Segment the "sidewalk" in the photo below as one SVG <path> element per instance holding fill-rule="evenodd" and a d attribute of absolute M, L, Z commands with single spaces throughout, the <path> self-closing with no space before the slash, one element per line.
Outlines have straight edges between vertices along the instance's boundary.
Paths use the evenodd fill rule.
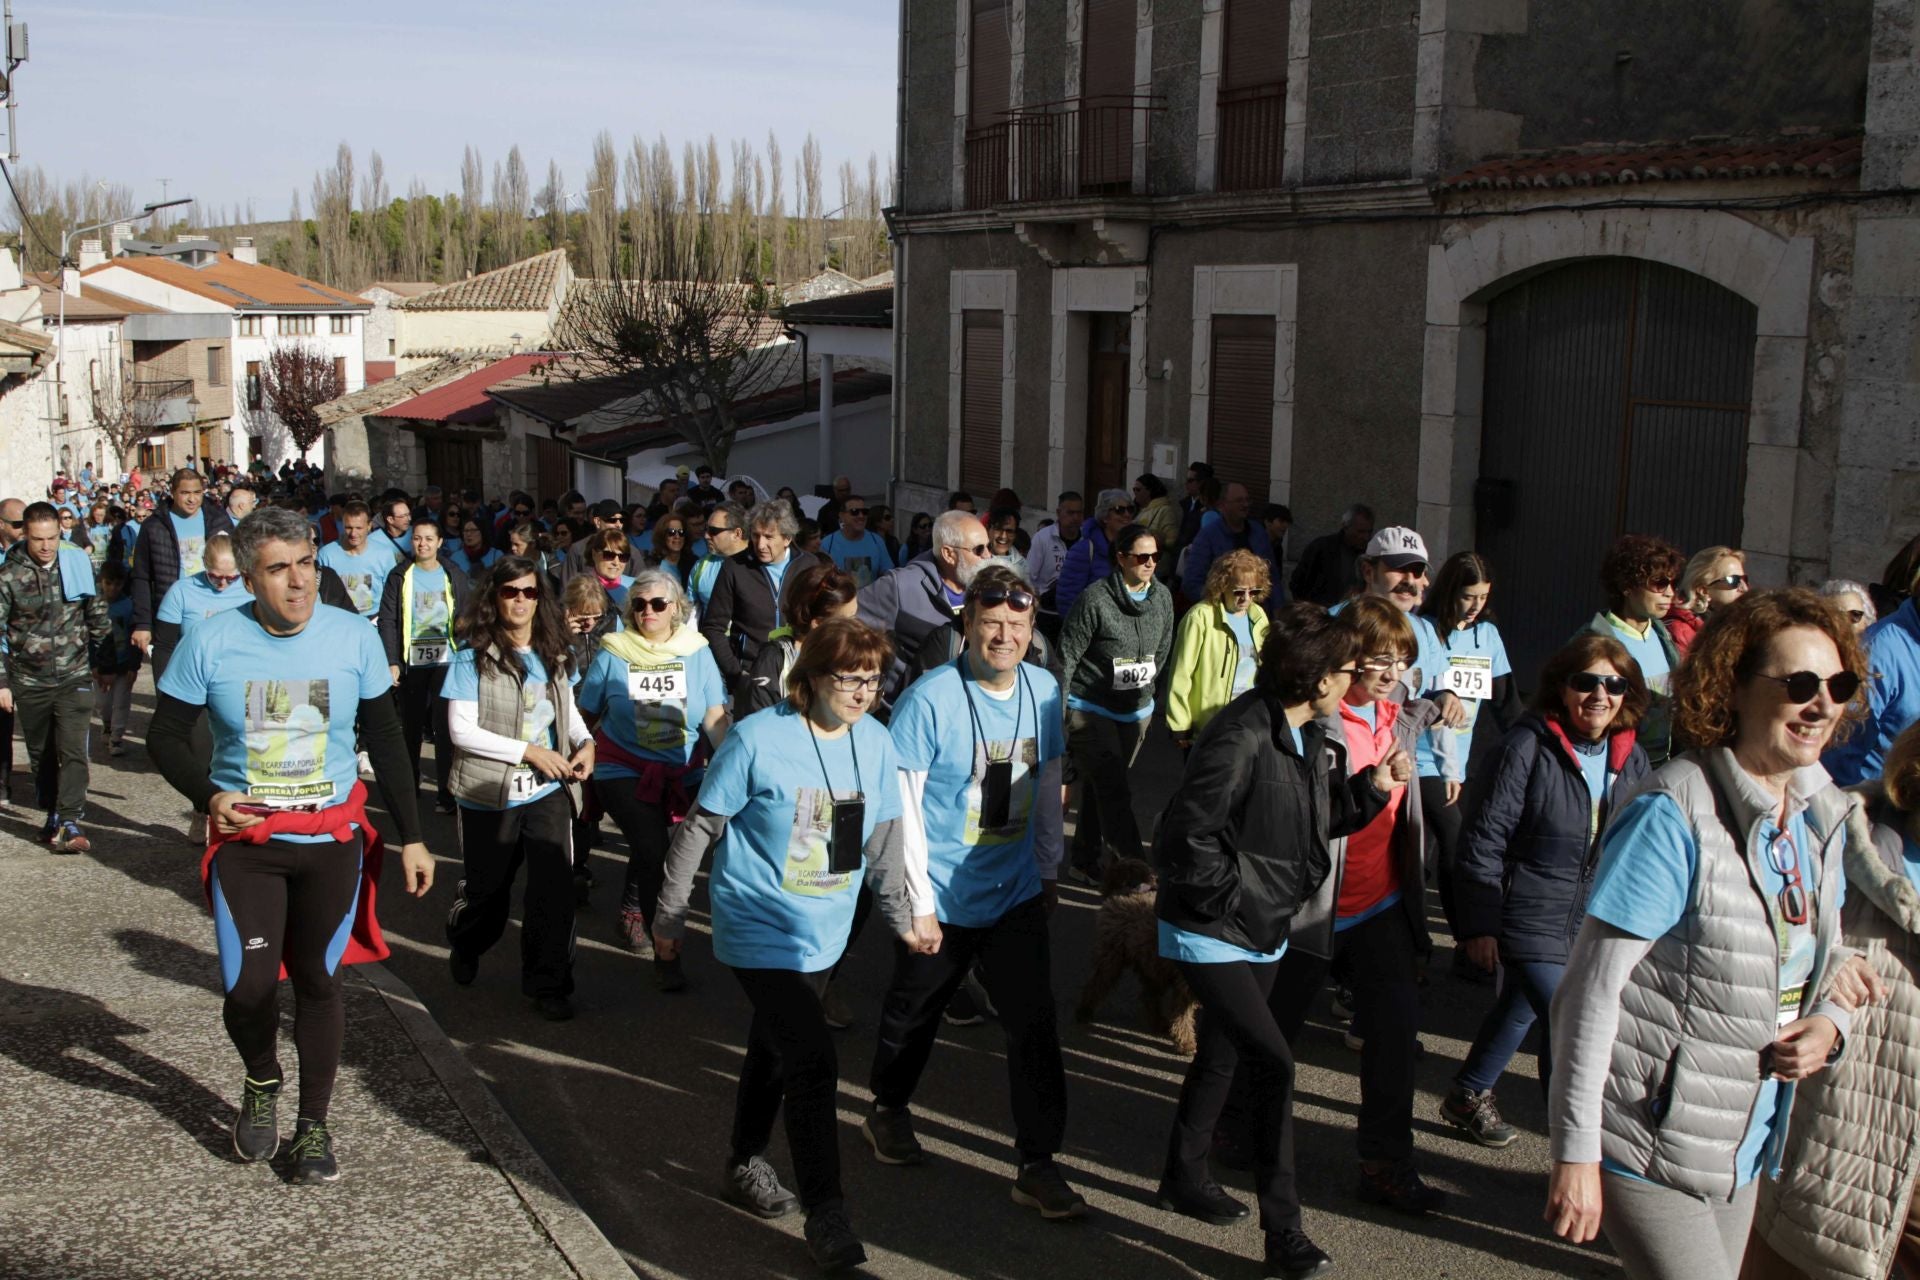
<path fill-rule="evenodd" d="M 343 1177 L 330 1187 L 290 1187 L 282 1177 L 295 1116 L 282 1107 L 282 1155 L 271 1168 L 238 1162 L 228 1138 L 242 1071 L 223 1029 L 211 922 L 199 894 L 196 854 L 178 833 L 184 805 L 146 768 L 111 769 L 97 759 L 88 828 L 93 855 L 53 856 L 33 840 L 39 815 L 23 807 L 0 819 L 0 1276 L 98 1280 L 281 1277 L 572 1277 L 631 1280 L 632 1271 L 562 1187 L 405 983 L 377 964 L 347 971 L 347 1045 L 332 1111 Z M 292 1076 L 291 993 L 283 986 L 283 1062 Z M 24 749 L 17 746 L 16 800 L 28 796 Z M 138 748 L 119 764 L 145 766 Z"/>

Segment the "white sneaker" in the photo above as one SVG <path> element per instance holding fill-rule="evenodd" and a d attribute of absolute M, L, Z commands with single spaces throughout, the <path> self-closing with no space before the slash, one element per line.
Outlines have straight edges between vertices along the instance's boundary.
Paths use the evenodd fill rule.
<path fill-rule="evenodd" d="M 362 781 L 373 781 L 374 775 L 368 753 L 363 750 L 357 753 L 358 775 Z"/>

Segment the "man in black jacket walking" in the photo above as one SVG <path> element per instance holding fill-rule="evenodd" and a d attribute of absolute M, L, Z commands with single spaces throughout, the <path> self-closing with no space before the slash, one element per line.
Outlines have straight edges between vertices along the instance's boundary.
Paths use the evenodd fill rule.
<path fill-rule="evenodd" d="M 785 584 L 799 572 L 821 561 L 817 555 L 791 547 L 798 530 L 798 518 L 784 502 L 759 503 L 748 513 L 749 547 L 722 567 L 701 620 L 701 630 L 728 685 L 736 697 L 769 633 L 785 623 L 780 594 Z"/>
<path fill-rule="evenodd" d="M 185 467 L 175 472 L 170 481 L 170 506 L 144 522 L 135 549 L 131 580 L 134 615 L 131 642 L 144 653 L 151 653 L 154 616 L 168 589 L 180 578 L 203 570 L 206 541 L 215 533 L 232 531 L 232 523 L 223 507 L 203 508 L 207 482 L 197 471 Z M 154 677 L 156 682 L 164 672 L 164 658 L 154 656 Z"/>

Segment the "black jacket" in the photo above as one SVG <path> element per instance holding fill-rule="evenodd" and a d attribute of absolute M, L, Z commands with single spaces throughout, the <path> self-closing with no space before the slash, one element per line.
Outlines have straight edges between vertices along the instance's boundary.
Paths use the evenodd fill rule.
<path fill-rule="evenodd" d="M 1388 798 L 1373 787 L 1366 772 L 1343 777 L 1335 772 L 1345 753 L 1328 750 L 1324 726 L 1313 720 L 1301 727 L 1302 749 L 1297 753 L 1280 707 L 1258 689 L 1233 700 L 1209 722 L 1194 744 L 1180 786 L 1165 813 L 1154 851 L 1159 877 L 1156 914 L 1173 925 L 1254 951 L 1273 951 L 1287 938 L 1292 917 L 1325 881 L 1332 867 L 1328 840 L 1357 831 L 1380 812 Z"/>
<path fill-rule="evenodd" d="M 389 664 L 407 666 L 402 628 L 403 614 L 402 585 L 407 573 L 417 563 L 410 558 L 387 576 L 376 616 L 376 621 Z M 446 573 L 453 595 L 453 612 L 448 621 L 449 629 L 453 627 L 465 609 L 470 591 L 470 584 L 466 574 L 448 560 L 442 558 L 438 563 Z"/>
<path fill-rule="evenodd" d="M 1359 585 L 1358 562 L 1362 553 L 1353 549 L 1346 541 L 1344 532 L 1337 530 L 1308 543 L 1290 580 L 1293 599 L 1331 607 L 1347 597 Z"/>
<path fill-rule="evenodd" d="M 1466 805 L 1467 822 L 1461 838 L 1453 879 L 1460 938 L 1497 937 L 1503 961 L 1565 963 L 1584 918 L 1599 848 L 1598 835 L 1612 810 L 1637 788 L 1651 769 L 1631 730 L 1609 737 L 1609 781 L 1596 822 L 1590 792 L 1571 743 L 1557 723 L 1531 711 L 1503 738 L 1493 758 L 1475 772 Z"/>
<path fill-rule="evenodd" d="M 133 630 L 151 632 L 159 603 L 180 576 L 179 547 L 172 523 L 170 506 L 155 511 L 142 525 L 135 548 L 130 580 L 134 612 Z M 208 539 L 220 532 L 232 532 L 233 523 L 224 508 L 216 505 L 202 505 L 205 535 Z"/>
<path fill-rule="evenodd" d="M 699 626 L 730 689 L 739 685 L 777 621 L 771 577 L 749 549 L 722 566 Z M 789 563 L 782 579 L 783 588 L 793 582 L 799 573 L 821 561 L 813 554 L 794 547 L 789 550 Z"/>

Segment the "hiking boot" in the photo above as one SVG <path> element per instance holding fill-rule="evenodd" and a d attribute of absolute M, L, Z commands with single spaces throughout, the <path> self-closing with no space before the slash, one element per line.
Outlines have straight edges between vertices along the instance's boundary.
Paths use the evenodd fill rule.
<path fill-rule="evenodd" d="M 325 1122 L 301 1118 L 297 1120 L 295 1140 L 290 1150 L 294 1160 L 291 1181 L 299 1185 L 321 1184 L 336 1181 L 340 1175 L 333 1152 L 330 1131 Z"/>
<path fill-rule="evenodd" d="M 863 1123 L 862 1130 L 880 1163 L 892 1165 L 917 1165 L 925 1160 L 925 1152 L 914 1134 L 910 1112 L 905 1108 L 886 1108 L 875 1104 Z"/>
<path fill-rule="evenodd" d="M 678 993 L 686 991 L 690 984 L 685 972 L 682 958 L 677 956 L 671 959 L 662 958 L 656 955 L 653 962 L 656 986 L 661 993 Z"/>
<path fill-rule="evenodd" d="M 455 983 L 462 986 L 471 985 L 477 976 L 477 957 L 466 956 L 456 948 L 450 948 L 448 959 L 450 975 Z"/>
<path fill-rule="evenodd" d="M 850 1027 L 855 1019 L 851 1010 L 839 993 L 836 984 L 830 981 L 821 998 L 823 1018 L 831 1029 L 844 1030 Z"/>
<path fill-rule="evenodd" d="M 1245 1204 L 1226 1192 L 1216 1183 L 1210 1181 L 1200 1186 L 1187 1186 L 1164 1179 L 1157 1192 L 1156 1204 L 1160 1209 L 1179 1213 L 1213 1225 L 1231 1225 L 1248 1218 L 1249 1210 Z"/>
<path fill-rule="evenodd" d="M 59 832 L 61 825 L 61 819 L 57 813 L 49 811 L 46 815 L 37 837 L 42 844 L 50 844 Z"/>
<path fill-rule="evenodd" d="M 271 1159 L 277 1152 L 279 1141 L 277 1126 L 277 1103 L 282 1084 L 280 1080 L 258 1082 L 246 1077 L 243 1083 L 243 1097 L 233 1128 L 233 1145 L 235 1152 L 242 1160 L 251 1162 Z"/>
<path fill-rule="evenodd" d="M 90 840 L 84 835 L 77 823 L 64 820 L 50 844 L 51 851 L 57 854 L 76 854 L 90 852 Z"/>
<path fill-rule="evenodd" d="M 569 998 L 563 995 L 544 995 L 535 997 L 533 1003 L 538 1013 L 547 1021 L 556 1022 L 571 1020 L 574 1016 L 574 1008 Z"/>
<path fill-rule="evenodd" d="M 744 1162 L 730 1163 L 727 1172 L 727 1198 L 765 1220 L 779 1218 L 797 1211 L 800 1206 L 798 1199 L 780 1183 L 775 1170 L 764 1158 L 755 1155 Z"/>
<path fill-rule="evenodd" d="M 652 940 L 643 912 L 630 908 L 623 908 L 616 924 L 616 942 L 623 948 L 650 960 L 655 958 Z"/>
<path fill-rule="evenodd" d="M 1084 1198 L 1069 1185 L 1053 1160 L 1049 1158 L 1022 1164 L 1011 1190 L 1012 1198 L 1016 1204 L 1037 1209 L 1046 1220 L 1058 1220 L 1079 1217 L 1085 1213 L 1087 1206 Z"/>
<path fill-rule="evenodd" d="M 1329 1274 L 1333 1269 L 1332 1259 L 1319 1248 L 1299 1228 L 1289 1228 L 1266 1234 L 1265 1261 L 1262 1272 L 1263 1280 L 1309 1280 Z"/>
<path fill-rule="evenodd" d="M 862 1264 L 868 1259 L 863 1245 L 853 1231 L 844 1208 L 837 1204 L 822 1206 L 808 1214 L 805 1225 L 805 1237 L 809 1253 L 816 1265 L 823 1271 L 838 1271 Z"/>
<path fill-rule="evenodd" d="M 1443 1192 L 1425 1183 L 1420 1177 L 1412 1161 L 1408 1161 L 1361 1165 L 1358 1193 L 1362 1200 L 1385 1206 L 1409 1215 L 1422 1215 L 1439 1206 L 1446 1199 Z"/>
<path fill-rule="evenodd" d="M 1498 1109 L 1492 1090 L 1476 1092 L 1456 1083 L 1438 1105 L 1441 1119 L 1465 1132 L 1472 1140 L 1483 1146 L 1497 1149 L 1507 1147 L 1517 1140 L 1518 1133 L 1512 1125 L 1504 1121 Z"/>

